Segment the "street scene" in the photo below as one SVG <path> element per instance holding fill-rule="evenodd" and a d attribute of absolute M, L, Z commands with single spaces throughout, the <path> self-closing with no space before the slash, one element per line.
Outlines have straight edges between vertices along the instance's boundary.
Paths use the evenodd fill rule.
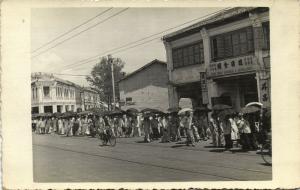
<path fill-rule="evenodd" d="M 146 182 L 223 181 L 272 180 L 272 143 L 270 77 L 270 50 L 269 9 L 264 7 L 194 8 L 151 8 L 115 7 L 105 8 L 74 8 L 32 9 L 32 50 L 31 101 L 33 152 L 33 173 L 35 182 Z"/>

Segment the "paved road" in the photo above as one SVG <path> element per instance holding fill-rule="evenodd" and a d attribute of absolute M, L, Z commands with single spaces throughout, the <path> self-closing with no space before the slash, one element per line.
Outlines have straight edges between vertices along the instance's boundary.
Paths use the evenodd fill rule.
<path fill-rule="evenodd" d="M 157 142 L 147 143 L 140 142 L 143 138 L 123 138 L 118 140 L 116 147 L 104 146 L 99 146 L 100 142 L 96 138 L 82 137 L 66 137 L 55 135 L 39 135 L 33 134 L 33 148 L 34 182 L 114 182 L 171 181 L 217 181 L 240 180 L 272 180 L 272 167 L 264 165 L 263 161 L 260 156 L 252 152 L 224 152 L 222 149 L 212 148 L 209 142 L 202 142 L 197 144 L 196 147 L 188 147 L 182 144 L 174 143 L 161 143 Z"/>

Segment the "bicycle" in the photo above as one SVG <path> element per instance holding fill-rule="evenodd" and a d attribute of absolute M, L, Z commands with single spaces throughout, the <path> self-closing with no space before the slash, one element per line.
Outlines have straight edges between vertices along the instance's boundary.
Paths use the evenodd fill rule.
<path fill-rule="evenodd" d="M 102 142 L 103 147 L 104 146 L 107 145 L 108 141 L 110 145 L 114 147 L 116 144 L 116 137 L 112 131 L 113 130 L 107 129 L 103 132 L 105 133 L 99 134 L 99 138 Z"/>
<path fill-rule="evenodd" d="M 266 164 L 271 165 L 272 165 L 272 148 L 271 141 L 269 140 L 267 140 L 262 146 L 260 151 L 262 158 L 265 162 Z"/>

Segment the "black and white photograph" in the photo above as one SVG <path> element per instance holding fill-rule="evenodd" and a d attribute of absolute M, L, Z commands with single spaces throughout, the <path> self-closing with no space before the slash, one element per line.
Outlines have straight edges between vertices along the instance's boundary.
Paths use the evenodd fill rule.
<path fill-rule="evenodd" d="M 200 181 L 272 181 L 271 69 L 270 56 L 270 32 L 269 7 L 263 7 L 128 7 L 58 7 L 54 8 L 31 8 L 31 118 L 32 144 L 33 181 L 38 183 L 85 182 L 177 182 Z"/>

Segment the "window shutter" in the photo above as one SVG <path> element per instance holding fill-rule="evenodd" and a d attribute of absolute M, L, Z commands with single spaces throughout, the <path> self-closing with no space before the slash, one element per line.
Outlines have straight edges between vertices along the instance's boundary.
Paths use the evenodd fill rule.
<path fill-rule="evenodd" d="M 223 36 L 219 36 L 216 38 L 217 42 L 217 57 L 219 58 L 223 58 L 224 56 L 225 51 L 224 50 L 224 41 Z"/>
<path fill-rule="evenodd" d="M 231 35 L 226 35 L 224 39 L 225 53 L 225 57 L 229 57 L 232 56 L 232 44 Z"/>

